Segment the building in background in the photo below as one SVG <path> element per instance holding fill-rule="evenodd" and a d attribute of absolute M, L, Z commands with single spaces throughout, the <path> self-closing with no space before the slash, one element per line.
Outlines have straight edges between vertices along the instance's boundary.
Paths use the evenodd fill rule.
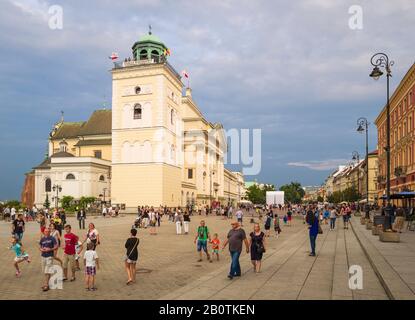
<path fill-rule="evenodd" d="M 303 199 L 303 201 L 307 202 L 312 201 L 317 201 L 320 194 L 321 197 L 322 195 L 321 190 L 321 186 L 304 186 L 303 189 L 305 193 Z"/>
<path fill-rule="evenodd" d="M 78 199 L 83 196 L 99 197 L 103 194 L 114 204 L 133 210 L 139 205 L 164 206 L 172 207 L 191 205 L 234 204 L 241 200 L 245 194 L 243 174 L 236 172 L 232 172 L 224 168 L 224 158 L 228 147 L 222 124 L 209 122 L 203 115 L 193 98 L 191 88 L 186 88 L 184 93 L 180 74 L 167 62 L 168 49 L 159 38 L 149 32 L 133 45 L 132 57 L 120 62 L 115 62 L 112 71 L 112 110 L 96 110 L 86 122 L 65 122 L 63 118 L 54 127 L 49 138 L 48 156 L 27 176 L 22 197 L 27 206 L 31 206 L 31 192 L 35 205 L 42 206 L 47 196 L 52 203 L 54 184 L 63 187 L 60 197 L 68 195 Z"/>
<path fill-rule="evenodd" d="M 391 179 L 391 194 L 403 191 L 415 191 L 415 164 L 414 160 L 415 144 L 415 135 L 414 131 L 415 123 L 415 64 L 413 64 L 408 71 L 390 98 L 390 131 L 391 161 L 390 165 Z M 377 128 L 378 144 L 378 161 L 377 196 L 379 200 L 386 192 L 386 177 L 387 173 L 386 166 L 386 154 L 385 150 L 386 144 L 386 105 L 376 119 L 375 122 Z"/>

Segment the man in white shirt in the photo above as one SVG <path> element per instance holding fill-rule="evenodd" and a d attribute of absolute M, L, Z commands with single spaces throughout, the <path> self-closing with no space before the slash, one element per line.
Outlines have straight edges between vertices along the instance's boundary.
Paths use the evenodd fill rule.
<path fill-rule="evenodd" d="M 239 208 L 235 215 L 236 215 L 237 220 L 240 224 L 241 228 L 243 225 L 242 226 L 243 219 L 243 213 L 241 209 L 242 208 Z"/>
<path fill-rule="evenodd" d="M 14 221 L 16 217 L 16 210 L 13 206 L 11 209 L 11 217 L 12 221 Z"/>
<path fill-rule="evenodd" d="M 230 218 L 232 218 L 232 213 L 233 209 L 231 205 L 228 210 L 228 218 L 232 219 Z"/>

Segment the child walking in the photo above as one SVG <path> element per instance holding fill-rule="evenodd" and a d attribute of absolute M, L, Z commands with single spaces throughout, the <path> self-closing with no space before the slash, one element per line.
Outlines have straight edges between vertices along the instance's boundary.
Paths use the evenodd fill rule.
<path fill-rule="evenodd" d="M 17 237 L 12 237 L 11 241 L 11 245 L 8 250 L 12 250 L 14 251 L 16 256 L 14 259 L 14 266 L 16 270 L 16 277 L 20 277 L 21 276 L 21 272 L 19 268 L 19 264 L 24 261 L 28 263 L 32 262 L 31 261 L 29 255 L 25 252 L 21 243 L 20 244 L 16 238 Z"/>
<path fill-rule="evenodd" d="M 87 244 L 87 249 L 84 255 L 85 277 L 86 290 L 89 291 L 94 291 L 98 289 L 95 286 L 95 282 L 96 270 L 99 269 L 99 261 L 97 253 L 94 249 L 95 245 L 91 242 Z"/>
<path fill-rule="evenodd" d="M 209 261 L 211 262 L 215 255 L 216 255 L 217 259 L 218 262 L 219 260 L 219 253 L 220 241 L 217 233 L 215 233 L 213 239 L 211 240 L 212 248 L 212 259 Z"/>

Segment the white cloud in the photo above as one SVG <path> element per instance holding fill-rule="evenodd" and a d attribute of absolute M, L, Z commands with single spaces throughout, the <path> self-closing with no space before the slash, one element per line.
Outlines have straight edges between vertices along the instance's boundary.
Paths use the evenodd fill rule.
<path fill-rule="evenodd" d="M 338 168 L 339 165 L 343 165 L 349 161 L 350 160 L 344 159 L 327 159 L 329 160 L 315 161 L 294 162 L 290 162 L 286 164 L 289 166 L 299 167 L 303 167 L 311 169 L 311 170 L 324 171 Z"/>
<path fill-rule="evenodd" d="M 48 10 L 50 6 L 47 2 L 38 0 L 9 0 L 9 2 L 15 6 L 20 9 L 25 13 L 41 19 L 45 21 L 48 21 Z"/>

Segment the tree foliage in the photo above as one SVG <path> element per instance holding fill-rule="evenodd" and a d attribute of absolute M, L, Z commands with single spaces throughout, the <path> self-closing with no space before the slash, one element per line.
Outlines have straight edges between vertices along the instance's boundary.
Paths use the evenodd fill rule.
<path fill-rule="evenodd" d="M 74 197 L 70 196 L 63 196 L 61 200 L 61 207 L 66 210 L 70 209 L 73 204 Z"/>
<path fill-rule="evenodd" d="M 279 190 L 284 191 L 284 195 L 285 201 L 292 203 L 297 204 L 301 203 L 303 196 L 304 198 L 305 192 L 303 188 L 302 188 L 300 183 L 298 182 L 291 182 L 290 184 L 282 185 Z"/>
<path fill-rule="evenodd" d="M 46 194 L 46 198 L 44 203 L 43 206 L 43 207 L 49 209 L 50 207 L 50 203 L 49 196 L 50 195 Z"/>
<path fill-rule="evenodd" d="M 327 197 L 328 202 L 333 203 L 339 203 L 344 201 L 347 202 L 353 202 L 357 201 L 361 199 L 361 195 L 360 195 L 355 187 L 350 187 L 342 191 L 338 191 L 334 192 Z"/>
<path fill-rule="evenodd" d="M 273 185 L 262 185 L 254 184 L 248 188 L 247 191 L 247 196 L 250 201 L 255 204 L 265 204 L 266 202 L 266 192 L 269 191 L 275 191 L 275 186 Z"/>

